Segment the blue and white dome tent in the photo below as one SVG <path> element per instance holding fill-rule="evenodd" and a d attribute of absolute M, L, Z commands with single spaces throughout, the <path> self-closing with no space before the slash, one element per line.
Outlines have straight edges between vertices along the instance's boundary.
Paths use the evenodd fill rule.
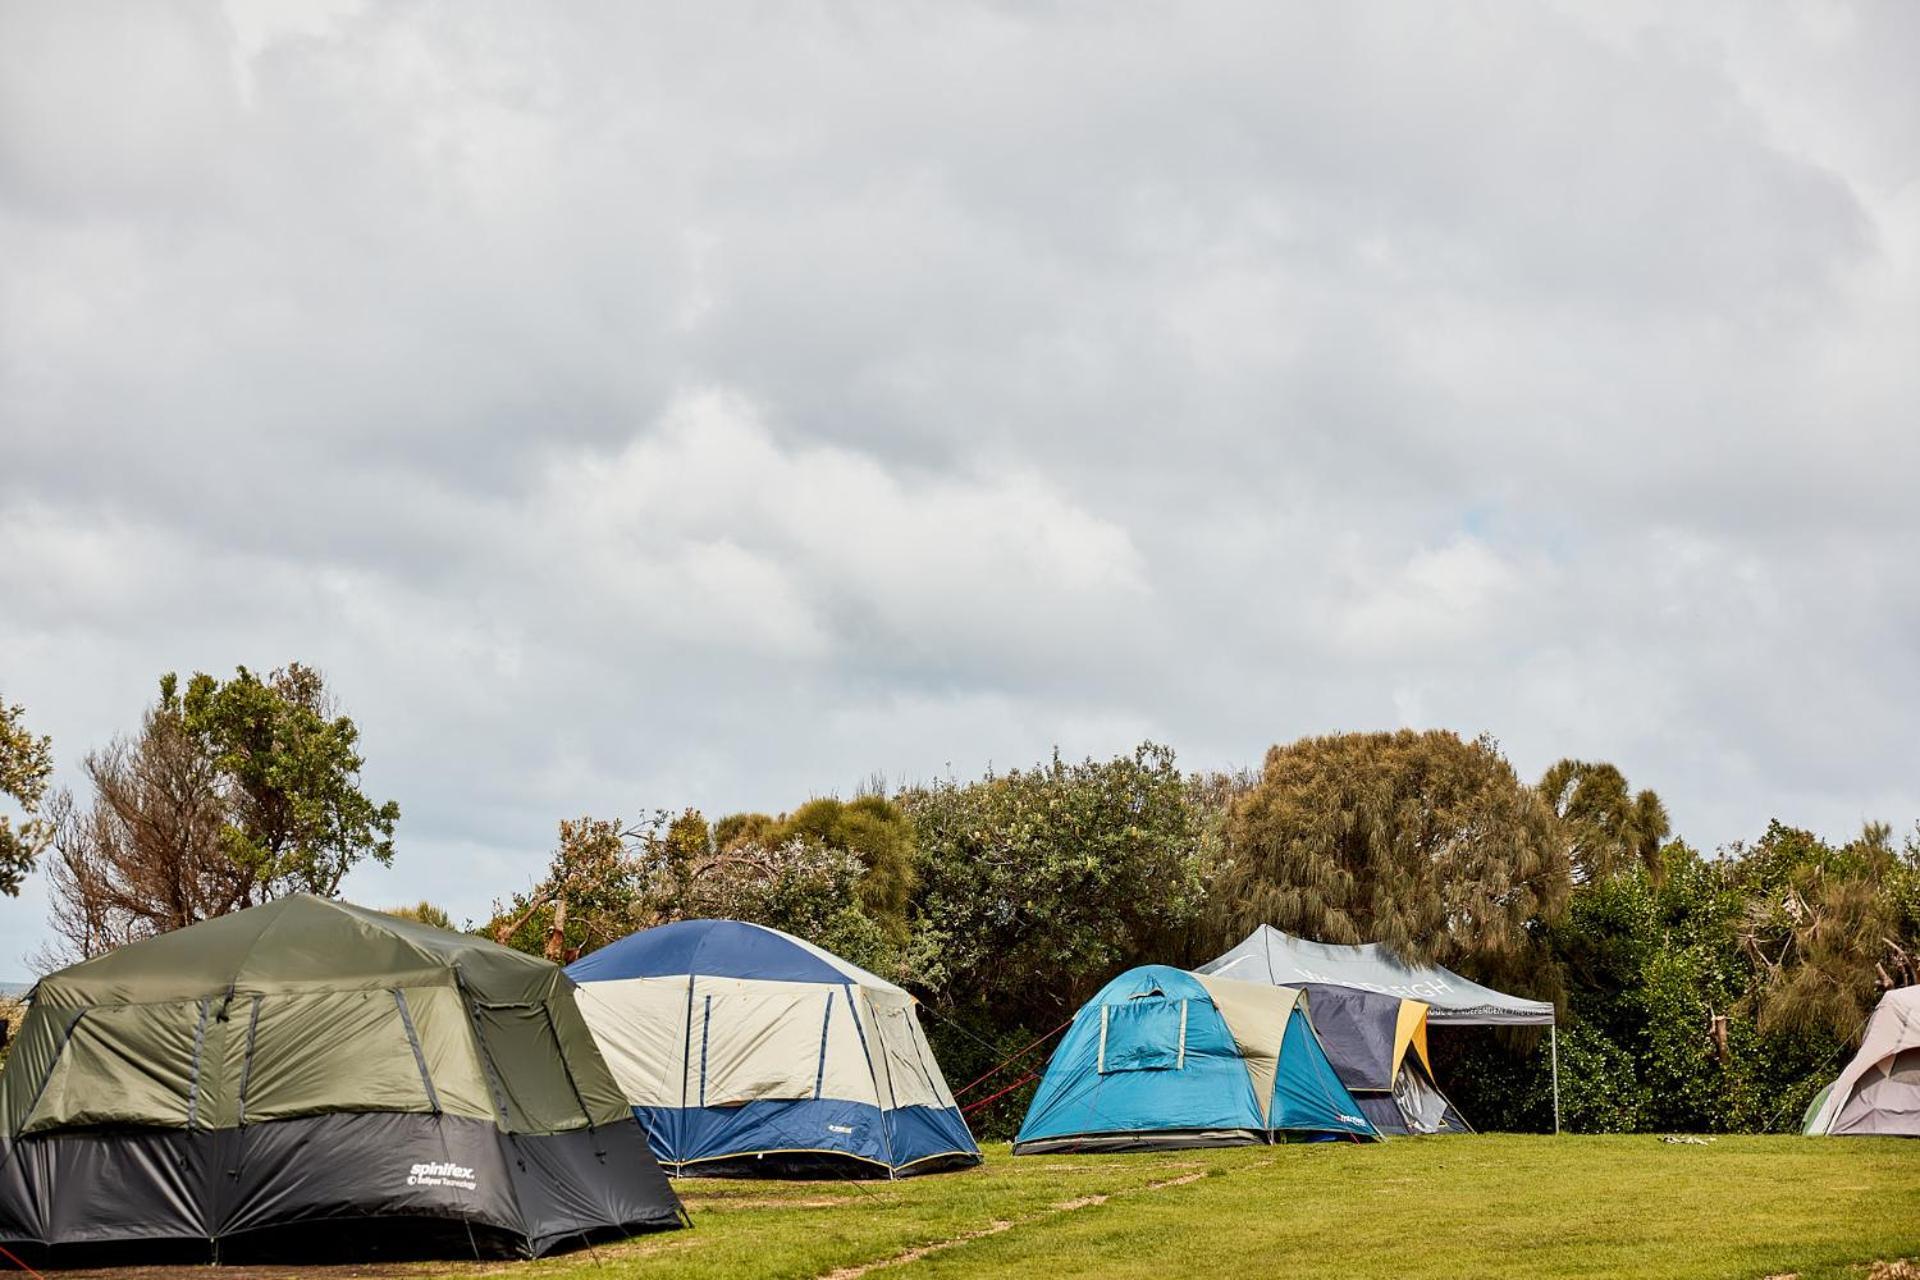
<path fill-rule="evenodd" d="M 977 1163 L 981 1157 L 919 1025 L 913 997 L 901 988 L 796 937 L 764 926 L 726 920 L 692 920 L 641 931 L 584 957 L 567 969 L 579 985 L 576 1001 L 663 1166 L 675 1174 L 867 1173 L 900 1176 Z"/>
<path fill-rule="evenodd" d="M 1306 994 L 1293 989 L 1205 976 L 1151 964 L 1130 970 L 1115 978 L 1079 1011 L 1049 1064 L 1013 1146 L 1013 1154 L 1232 1145 L 1303 1139 L 1375 1140 L 1380 1136 L 1333 1070 L 1309 1018 Z"/>

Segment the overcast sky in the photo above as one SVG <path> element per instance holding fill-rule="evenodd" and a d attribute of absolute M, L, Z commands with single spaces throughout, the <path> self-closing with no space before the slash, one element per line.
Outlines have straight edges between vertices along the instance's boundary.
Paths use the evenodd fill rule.
<path fill-rule="evenodd" d="M 559 817 L 673 807 L 782 809 L 881 771 L 895 782 L 1169 742 L 1188 768 L 1256 765 L 1267 745 L 1309 733 L 1413 726 L 1493 733 L 1528 777 L 1562 754 L 1612 760 L 1666 798 L 1681 835 L 1708 848 L 1785 820 L 1842 837 L 1872 816 L 1910 827 L 1920 801 L 1920 5 L 1088 4 L 216 4 L 0 0 L 0 692 L 52 736 L 65 782 L 88 750 L 135 726 L 161 672 L 316 664 L 362 727 L 370 792 L 403 805 L 397 865 L 347 885 L 375 906 L 429 897 L 470 917 L 538 872 Z M 0 979 L 43 939 L 44 886 L 0 903 Z"/>

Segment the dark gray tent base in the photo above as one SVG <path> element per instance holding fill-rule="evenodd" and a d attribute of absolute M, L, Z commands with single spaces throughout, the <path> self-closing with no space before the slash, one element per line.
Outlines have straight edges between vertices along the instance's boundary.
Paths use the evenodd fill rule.
<path fill-rule="evenodd" d="M 0 1140 L 0 1242 L 16 1253 L 56 1265 L 165 1257 L 227 1262 L 318 1248 L 335 1258 L 386 1257 L 536 1256 L 601 1239 L 682 1225 L 679 1208 L 636 1123 L 546 1135 L 504 1134 L 489 1121 L 422 1114 L 362 1113 L 313 1116 L 222 1130 L 149 1129 L 65 1131 Z"/>

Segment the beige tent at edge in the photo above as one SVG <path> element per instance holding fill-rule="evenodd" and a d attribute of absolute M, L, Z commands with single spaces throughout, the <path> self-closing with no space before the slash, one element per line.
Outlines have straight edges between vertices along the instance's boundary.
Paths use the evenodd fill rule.
<path fill-rule="evenodd" d="M 1920 1137 L 1920 989 L 1920 985 L 1891 990 L 1882 997 L 1868 1023 L 1859 1052 L 1817 1102 L 1803 1132 L 1813 1136 L 1888 1135 Z"/>

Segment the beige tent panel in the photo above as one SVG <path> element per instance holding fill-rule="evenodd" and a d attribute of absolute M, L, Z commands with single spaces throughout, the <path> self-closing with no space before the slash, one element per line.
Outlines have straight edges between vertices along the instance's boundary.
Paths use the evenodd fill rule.
<path fill-rule="evenodd" d="M 1296 989 L 1199 974 L 1194 974 L 1224 1019 L 1246 1063 L 1263 1120 L 1271 1121 L 1271 1106 L 1279 1059 L 1290 1017 L 1295 1005 L 1305 997 Z"/>
<path fill-rule="evenodd" d="M 945 1085 L 913 1011 L 911 998 L 884 991 L 863 992 L 871 1012 L 879 1050 L 884 1056 L 884 1070 L 888 1078 L 894 1105 L 948 1108 L 955 1105 Z"/>
<path fill-rule="evenodd" d="M 692 1057 L 705 1066 L 699 1096 L 688 1101 L 695 1106 L 727 1106 L 765 1099 L 811 1099 L 815 1087 L 822 1027 L 828 1019 L 827 1005 L 835 989 L 815 984 L 724 978 L 702 977 L 695 980 L 694 1001 L 695 1032 Z"/>
<path fill-rule="evenodd" d="M 690 980 L 685 977 L 645 977 L 581 984 L 574 992 L 596 1043 L 627 1099 L 635 1106 L 681 1107 L 690 1095 L 685 1063 Z"/>

